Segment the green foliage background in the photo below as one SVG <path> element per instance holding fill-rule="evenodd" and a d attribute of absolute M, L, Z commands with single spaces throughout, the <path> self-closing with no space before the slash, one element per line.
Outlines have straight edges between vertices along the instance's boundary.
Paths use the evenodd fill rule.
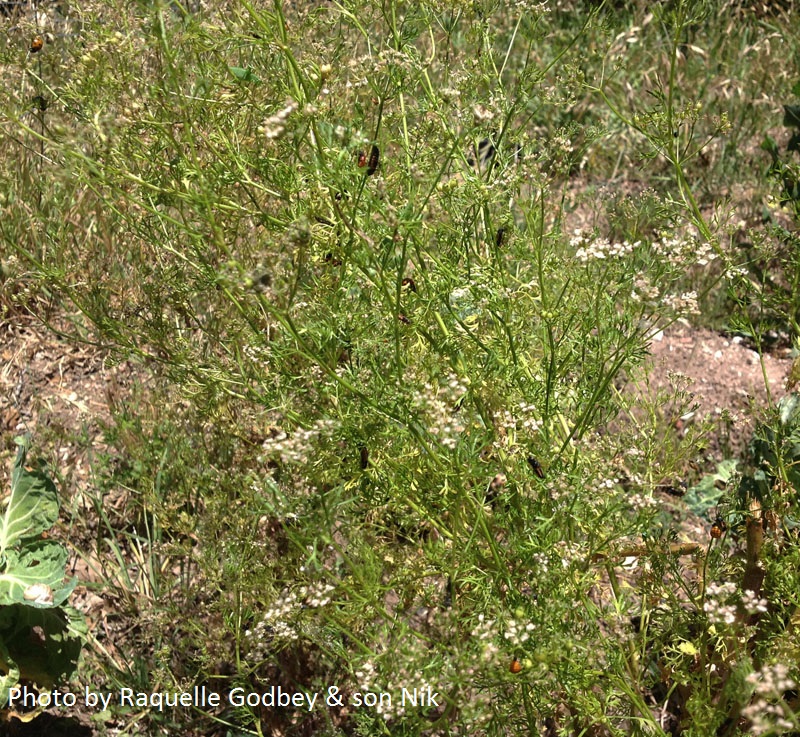
<path fill-rule="evenodd" d="M 98 642 L 84 676 L 151 691 L 207 683 L 224 692 L 232 686 L 394 691 L 427 683 L 446 696 L 440 709 L 291 714 L 255 708 L 216 713 L 215 722 L 252 734 L 439 733 L 745 734 L 757 690 L 747 678 L 797 648 L 788 633 L 777 657 L 770 638 L 791 631 L 794 540 L 772 546 L 784 619 L 715 621 L 707 581 L 744 579 L 736 540 L 694 543 L 680 556 L 678 532 L 653 495 L 663 479 L 709 461 L 705 425 L 680 438 L 667 429 L 692 403 L 680 380 L 644 407 L 624 387 L 640 381 L 651 335 L 682 317 L 740 329 L 756 340 L 773 327 L 795 333 L 795 265 L 788 214 L 767 207 L 769 163 L 758 144 L 772 126 L 769 103 L 789 99 L 793 78 L 777 45 L 797 46 L 797 31 L 782 11 L 719 3 L 544 4 L 504 2 L 251 3 L 100 3 L 50 8 L 43 52 L 29 51 L 37 21 L 24 16 L 2 50 L 5 100 L 0 169 L 3 319 L 31 312 L 68 340 L 94 344 L 113 362 L 131 362 L 142 382 L 126 396 L 111 398 L 106 452 L 95 458 L 93 522 L 83 519 L 107 595 L 113 592 L 132 627 L 112 648 Z M 148 727 L 190 731 L 209 716 L 150 713 Z M 722 507 L 743 524 L 753 509 L 730 475 Z M 122 488 L 129 503 L 123 515 L 108 510 L 103 496 Z M 797 728 L 786 688 L 768 696 Z M 630 577 L 616 564 L 636 558 L 641 570 Z M 785 494 L 773 506 L 792 516 Z"/>

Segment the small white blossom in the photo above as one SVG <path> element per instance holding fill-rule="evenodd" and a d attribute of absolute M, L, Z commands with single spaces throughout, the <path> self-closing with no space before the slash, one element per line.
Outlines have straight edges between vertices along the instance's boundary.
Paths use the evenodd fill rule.
<path fill-rule="evenodd" d="M 286 122 L 291 114 L 295 112 L 298 107 L 298 103 L 291 99 L 286 106 L 266 120 L 258 130 L 269 140 L 276 140 L 284 134 L 286 127 Z"/>

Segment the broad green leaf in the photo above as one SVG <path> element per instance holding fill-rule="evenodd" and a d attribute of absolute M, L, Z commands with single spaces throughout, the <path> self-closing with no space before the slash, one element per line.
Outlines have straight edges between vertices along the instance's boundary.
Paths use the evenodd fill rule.
<path fill-rule="evenodd" d="M 705 475 L 698 484 L 688 490 L 684 500 L 687 506 L 698 516 L 705 516 L 712 507 L 716 506 L 725 492 L 725 486 L 736 472 L 738 463 L 735 459 L 727 459 L 717 465 L 716 473 Z M 722 482 L 719 489 L 716 482 Z"/>
<path fill-rule="evenodd" d="M 783 125 L 789 127 L 800 127 L 800 106 L 796 105 L 784 105 L 784 116 Z"/>
<path fill-rule="evenodd" d="M 82 633 L 76 623 L 82 616 L 68 607 L 53 609 L 36 609 L 26 606 L 15 605 L 0 608 L 0 657 L 4 656 L 18 668 L 17 681 L 21 679 L 32 681 L 47 688 L 67 680 L 75 670 L 82 645 Z M 3 698 L 3 690 L 0 686 L 0 704 Z"/>
<path fill-rule="evenodd" d="M 11 492 L 0 527 L 0 564 L 5 559 L 11 546 L 25 539 L 37 536 L 54 526 L 58 516 L 58 503 L 55 485 L 43 471 L 25 469 L 28 446 L 28 440 L 23 440 L 20 445 L 17 457 L 12 471 Z"/>
<path fill-rule="evenodd" d="M 75 668 L 87 629 L 82 615 L 64 604 L 77 584 L 76 580 L 64 581 L 68 552 L 58 541 L 40 538 L 41 533 L 53 526 L 58 516 L 58 503 L 55 485 L 42 470 L 32 470 L 25 467 L 29 442 L 26 438 L 17 440 L 20 447 L 12 472 L 11 489 L 0 524 L 0 709 L 8 704 L 10 690 L 22 680 L 29 680 L 47 688 L 68 679 Z"/>
<path fill-rule="evenodd" d="M 20 670 L 18 666 L 11 656 L 4 642 L 2 637 L 0 637 L 0 708 L 5 708 L 9 700 L 9 691 L 19 683 L 20 675 Z"/>
<path fill-rule="evenodd" d="M 68 556 L 67 550 L 58 542 L 51 540 L 36 540 L 26 545 L 20 550 L 8 550 L 5 569 L 0 575 L 0 605 L 4 605 L 18 603 L 41 608 L 58 606 L 65 601 L 75 586 L 75 582 L 63 583 Z M 50 589 L 46 594 L 41 588 L 36 590 L 36 586 Z"/>
<path fill-rule="evenodd" d="M 783 397 L 779 402 L 778 407 L 780 415 L 780 421 L 785 426 L 789 425 L 796 426 L 800 417 L 800 396 L 796 393 L 792 392 Z"/>

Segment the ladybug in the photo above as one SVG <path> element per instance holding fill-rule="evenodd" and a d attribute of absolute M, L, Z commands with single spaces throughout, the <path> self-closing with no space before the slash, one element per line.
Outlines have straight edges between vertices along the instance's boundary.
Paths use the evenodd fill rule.
<path fill-rule="evenodd" d="M 710 534 L 713 539 L 720 539 L 727 530 L 727 525 L 722 517 L 718 516 L 715 520 L 711 527 Z"/>
<path fill-rule="evenodd" d="M 40 36 L 36 36 L 31 40 L 30 51 L 32 53 L 36 53 L 42 50 L 44 43 L 44 39 Z"/>
<path fill-rule="evenodd" d="M 369 157 L 368 161 L 368 165 L 366 173 L 369 176 L 373 175 L 377 170 L 379 165 L 380 159 L 380 153 L 379 149 L 377 145 L 373 144 L 371 148 Z"/>
<path fill-rule="evenodd" d="M 357 164 L 359 168 L 363 168 L 367 163 L 367 156 L 364 150 L 359 150 L 357 154 Z"/>
<path fill-rule="evenodd" d="M 528 463 L 537 477 L 544 480 L 545 476 L 544 471 L 541 465 L 537 459 L 530 454 L 527 458 Z"/>
<path fill-rule="evenodd" d="M 522 670 L 522 665 L 520 661 L 514 658 L 509 665 L 509 671 L 513 674 L 519 674 Z"/>

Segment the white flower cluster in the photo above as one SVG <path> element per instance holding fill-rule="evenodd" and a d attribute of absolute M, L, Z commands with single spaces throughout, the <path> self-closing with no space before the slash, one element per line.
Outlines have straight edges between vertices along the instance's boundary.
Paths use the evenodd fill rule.
<path fill-rule="evenodd" d="M 656 300 L 660 294 L 659 289 L 654 285 L 643 275 L 635 279 L 631 297 L 633 301 L 647 303 Z"/>
<path fill-rule="evenodd" d="M 521 427 L 531 433 L 537 432 L 542 427 L 542 422 L 536 419 L 535 415 L 537 411 L 535 405 L 522 402 L 519 404 L 522 420 Z"/>
<path fill-rule="evenodd" d="M 736 593 L 737 588 L 735 583 L 730 582 L 720 584 L 712 583 L 708 584 L 706 591 L 707 599 L 703 607 L 704 610 L 708 616 L 709 622 L 729 625 L 734 623 L 736 616 L 736 609 L 735 605 L 723 603 Z"/>
<path fill-rule="evenodd" d="M 651 245 L 652 251 L 667 261 L 685 267 L 692 265 L 705 266 L 717 258 L 717 253 L 709 242 L 701 243 L 694 237 L 679 237 L 662 233 L 660 239 L 654 241 Z"/>
<path fill-rule="evenodd" d="M 375 68 L 376 72 L 382 70 L 389 66 L 393 66 L 402 69 L 412 69 L 416 66 L 414 60 L 407 52 L 387 47 L 379 51 L 378 56 L 378 62 Z"/>
<path fill-rule="evenodd" d="M 507 438 L 513 437 L 515 433 L 522 429 L 526 435 L 532 435 L 539 431 L 542 426 L 542 422 L 537 417 L 537 410 L 534 404 L 519 402 L 519 414 L 515 414 L 508 410 L 504 410 L 499 419 L 501 426 L 505 429 Z"/>
<path fill-rule="evenodd" d="M 627 498 L 628 503 L 633 510 L 644 510 L 660 506 L 659 502 L 652 497 L 639 494 L 629 494 Z"/>
<path fill-rule="evenodd" d="M 743 592 L 742 599 L 742 604 L 747 613 L 750 615 L 758 614 L 767 612 L 767 607 L 768 603 L 766 599 L 758 598 L 756 593 L 748 589 Z"/>
<path fill-rule="evenodd" d="M 748 733 L 752 735 L 783 734 L 798 728 L 797 717 L 786 710 L 786 704 L 781 700 L 784 692 L 797 688 L 797 682 L 789 676 L 789 667 L 782 663 L 763 666 L 761 670 L 750 674 L 746 680 L 754 689 L 755 698 L 741 713 L 750 723 Z"/>
<path fill-rule="evenodd" d="M 531 634 L 535 628 L 534 624 L 530 622 L 524 625 L 512 618 L 507 623 L 503 636 L 511 645 L 520 646 L 530 638 Z"/>
<path fill-rule="evenodd" d="M 490 122 L 495 118 L 495 114 L 492 110 L 485 106 L 477 103 L 473 108 L 473 121 L 476 126 Z"/>
<path fill-rule="evenodd" d="M 284 134 L 286 127 L 286 123 L 291 114 L 295 112 L 298 108 L 298 104 L 295 100 L 290 100 L 285 107 L 266 120 L 258 130 L 269 140 L 277 140 Z"/>
<path fill-rule="evenodd" d="M 286 643 L 296 641 L 300 636 L 295 622 L 298 614 L 302 609 L 314 609 L 323 607 L 331 602 L 330 594 L 336 587 L 326 583 L 320 582 L 315 584 L 300 587 L 297 591 L 285 591 L 264 613 L 260 621 L 251 629 L 245 630 L 245 635 L 250 641 L 251 645 L 249 653 L 250 657 L 260 660 L 267 656 L 270 645 L 276 641 Z"/>
<path fill-rule="evenodd" d="M 492 663 L 496 661 L 499 649 L 495 643 L 496 638 L 498 634 L 497 624 L 495 620 L 487 620 L 482 613 L 478 618 L 478 623 L 470 635 L 482 643 L 482 660 Z"/>
<path fill-rule="evenodd" d="M 376 671 L 374 665 L 370 660 L 361 665 L 360 669 L 356 670 L 354 674 L 357 682 L 357 686 L 360 691 L 364 692 L 375 691 L 374 687 L 376 683 Z"/>
<path fill-rule="evenodd" d="M 621 258 L 631 253 L 642 244 L 639 240 L 633 243 L 626 240 L 621 243 L 617 242 L 612 242 L 605 238 L 595 238 L 584 234 L 578 229 L 570 240 L 570 246 L 577 249 L 574 257 L 583 263 L 595 260 L 602 260 L 614 258 Z"/>
<path fill-rule="evenodd" d="M 676 268 L 686 269 L 695 266 L 706 266 L 718 257 L 715 247 L 709 242 L 702 243 L 693 237 L 678 237 L 662 233 L 660 237 L 650 244 L 650 249 L 662 262 L 670 264 Z M 577 229 L 570 241 L 570 245 L 576 249 L 575 258 L 584 263 L 594 260 L 600 260 L 624 257 L 643 245 L 641 241 L 631 242 L 627 240 L 621 242 L 612 242 L 606 238 L 592 237 Z"/>
<path fill-rule="evenodd" d="M 307 462 L 314 443 L 320 438 L 326 438 L 332 435 L 336 427 L 336 422 L 330 419 L 317 420 L 309 429 L 299 428 L 291 437 L 282 431 L 274 437 L 268 438 L 263 442 L 262 446 L 265 451 L 265 456 L 259 456 L 259 462 L 265 462 L 268 457 L 280 457 L 281 462 L 285 464 L 293 463 L 302 464 Z"/>
<path fill-rule="evenodd" d="M 531 562 L 533 567 L 540 573 L 545 573 L 549 571 L 550 560 L 548 555 L 543 552 L 531 554 Z"/>
<path fill-rule="evenodd" d="M 535 0 L 513 0 L 512 7 L 518 11 L 527 13 L 542 14 L 549 13 L 551 10 L 548 3 Z"/>
<path fill-rule="evenodd" d="M 270 350 L 268 346 L 245 344 L 242 350 L 245 357 L 254 364 L 263 365 L 270 359 Z"/>
<path fill-rule="evenodd" d="M 308 608 L 321 608 L 330 603 L 331 599 L 330 594 L 335 590 L 335 586 L 325 583 L 319 582 L 319 583 L 301 587 L 300 591 L 300 595 L 305 597 L 304 605 Z"/>
<path fill-rule="evenodd" d="M 697 300 L 697 294 L 694 290 L 677 295 L 665 295 L 662 299 L 664 305 L 678 315 L 701 315 Z"/>
<path fill-rule="evenodd" d="M 754 686 L 757 694 L 764 695 L 777 695 L 781 694 L 785 691 L 796 688 L 796 683 L 789 675 L 789 669 L 787 665 L 782 663 L 776 663 L 776 664 L 764 666 L 762 670 L 751 673 L 747 677 L 747 682 Z"/>
<path fill-rule="evenodd" d="M 289 643 L 296 641 L 299 637 L 299 633 L 293 623 L 285 620 L 292 615 L 296 608 L 294 598 L 288 598 L 276 601 L 252 629 L 245 630 L 245 636 L 248 640 L 250 647 L 248 653 L 249 658 L 258 661 L 267 657 L 274 642 Z"/>
<path fill-rule="evenodd" d="M 358 690 L 362 693 L 374 693 L 382 691 L 389 691 L 400 690 L 395 688 L 396 684 L 386 684 L 386 688 L 381 688 L 377 682 L 377 675 L 376 670 L 372 662 L 367 661 L 354 673 L 357 683 Z M 392 699 L 391 702 L 385 702 L 382 698 L 374 707 L 377 713 L 386 721 L 400 717 L 405 713 L 405 709 L 400 699 Z"/>

